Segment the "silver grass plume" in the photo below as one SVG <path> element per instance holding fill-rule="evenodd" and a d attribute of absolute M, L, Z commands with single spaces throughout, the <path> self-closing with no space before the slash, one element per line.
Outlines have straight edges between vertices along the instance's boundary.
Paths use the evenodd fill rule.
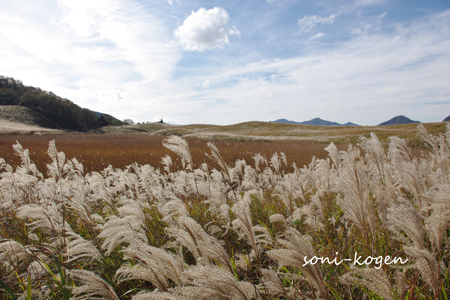
<path fill-rule="evenodd" d="M 407 162 L 405 161 L 395 167 L 398 171 L 400 182 L 399 186 L 413 193 L 414 197 L 412 199 L 415 205 L 422 209 L 426 201 L 425 192 L 427 189 L 426 185 L 426 181 L 419 169 L 419 165 L 414 162 Z"/>
<path fill-rule="evenodd" d="M 20 243 L 16 241 L 12 240 L 7 240 L 0 243 L 0 266 L 3 266 L 12 270 L 17 269 L 24 262 L 32 258 L 32 253 L 24 246 Z"/>
<path fill-rule="evenodd" d="M 210 197 L 212 193 L 211 188 L 211 179 L 208 168 L 206 164 L 207 163 L 203 163 L 199 169 L 195 169 L 194 172 L 194 176 L 196 177 L 197 185 L 199 193 L 205 197 Z"/>
<path fill-rule="evenodd" d="M 369 162 L 373 163 L 375 165 L 382 183 L 385 183 L 384 176 L 385 172 L 384 167 L 385 169 L 386 156 L 384 152 L 384 149 L 377 136 L 372 132 L 370 134 L 371 138 L 361 137 L 361 141 L 360 145 L 365 152 Z"/>
<path fill-rule="evenodd" d="M 189 268 L 183 273 L 186 279 L 186 283 L 190 284 L 194 286 L 211 290 L 210 297 L 217 299 L 244 300 L 248 300 L 256 298 L 256 288 L 251 283 L 242 281 L 237 281 L 233 274 L 223 269 L 216 266 L 194 266 Z"/>
<path fill-rule="evenodd" d="M 64 220 L 59 211 L 58 206 L 54 203 L 50 203 L 44 207 L 38 204 L 31 204 L 25 205 L 20 207 L 17 215 L 19 219 L 30 220 L 34 220 L 28 224 L 33 230 L 37 229 L 42 230 L 48 233 L 53 239 L 57 239 L 66 231 L 71 231 L 70 225 Z"/>
<path fill-rule="evenodd" d="M 280 157 L 276 151 L 271 158 L 270 161 L 270 166 L 274 169 L 277 174 L 280 174 L 282 166 L 282 164 L 283 162 L 285 166 L 287 166 L 287 162 L 286 155 L 282 152 L 280 153 Z"/>
<path fill-rule="evenodd" d="M 261 271 L 262 277 L 261 281 L 262 283 L 259 287 L 260 289 L 269 293 L 272 295 L 279 296 L 283 296 L 288 299 L 290 299 L 290 298 L 287 293 L 283 284 L 276 271 L 272 269 L 264 269 L 264 267 Z"/>
<path fill-rule="evenodd" d="M 249 165 L 245 166 L 243 178 L 242 183 L 242 187 L 245 189 L 250 189 L 256 186 L 257 180 L 258 180 L 258 176 L 256 170 L 254 169 Z"/>
<path fill-rule="evenodd" d="M 161 159 L 161 164 L 165 165 L 164 166 L 164 171 L 165 171 L 169 174 L 171 174 L 170 168 L 172 165 L 172 160 L 170 156 L 170 155 L 167 154 L 167 155 L 162 158 Z"/>
<path fill-rule="evenodd" d="M 192 172 L 196 195 L 198 197 L 199 193 L 196 178 L 193 172 L 193 163 L 192 158 L 187 141 L 180 137 L 176 136 L 171 136 L 167 139 L 163 140 L 162 144 L 165 147 L 179 155 L 182 161 L 183 168 Z"/>
<path fill-rule="evenodd" d="M 351 264 L 351 271 L 347 273 L 340 277 L 340 281 L 345 284 L 352 285 L 362 285 L 382 297 L 386 300 L 393 300 L 392 288 L 390 284 L 389 279 L 386 274 L 382 269 L 377 269 L 368 267 L 360 269 L 355 267 Z"/>
<path fill-rule="evenodd" d="M 373 235 L 376 225 L 376 212 L 373 201 L 371 200 L 369 182 L 370 181 L 367 167 L 360 158 L 359 150 L 355 150 L 350 145 L 347 153 L 344 153 L 344 163 L 340 171 L 338 184 L 340 192 L 344 195 L 337 198 L 337 204 L 343 209 L 345 218 L 350 220 L 367 236 Z"/>
<path fill-rule="evenodd" d="M 404 246 L 404 250 L 406 254 L 415 258 L 415 263 L 409 267 L 413 267 L 419 270 L 423 278 L 432 288 L 434 292 L 435 296 L 439 295 L 441 285 L 440 272 L 440 268 L 439 264 L 436 259 L 435 255 L 431 253 L 426 249 L 419 249 L 415 247 Z"/>
<path fill-rule="evenodd" d="M 67 262 L 77 261 L 82 258 L 88 262 L 92 262 L 92 261 L 100 259 L 101 255 L 97 248 L 93 245 L 91 241 L 86 240 L 79 235 L 73 232 L 68 232 L 67 235 L 68 242 L 67 245 L 66 255 L 68 258 Z"/>
<path fill-rule="evenodd" d="M 168 291 L 172 283 L 171 282 L 175 283 L 177 285 L 181 285 L 183 281 L 183 276 L 184 264 L 181 259 L 182 258 L 158 248 L 147 245 L 143 243 L 135 243 L 123 250 L 125 258 L 133 260 L 136 263 L 132 265 L 126 263 L 121 266 L 116 272 L 115 278 L 120 282 L 137 279 L 152 283 L 159 291 Z"/>
<path fill-rule="evenodd" d="M 265 164 L 266 166 L 268 165 L 267 160 L 265 157 L 258 153 L 259 154 L 254 155 L 253 158 L 255 162 L 255 169 L 259 174 L 262 170 L 259 164 Z"/>
<path fill-rule="evenodd" d="M 132 215 L 122 218 L 112 215 L 106 223 L 102 227 L 102 232 L 97 236 L 100 238 L 104 238 L 104 241 L 101 247 L 103 251 L 106 250 L 106 255 L 111 254 L 120 244 L 125 243 L 131 244 L 137 241 L 141 241 L 146 243 L 148 240 L 145 231 L 145 226 L 142 221 L 136 218 Z"/>
<path fill-rule="evenodd" d="M 82 270 L 68 270 L 68 275 L 77 281 L 82 283 L 82 285 L 73 287 L 72 290 L 72 298 L 70 299 L 77 300 L 101 299 L 108 300 L 120 300 L 116 294 L 111 286 L 103 279 L 101 277 L 90 271 Z"/>
<path fill-rule="evenodd" d="M 109 186 L 108 182 L 100 173 L 96 172 L 92 172 L 91 174 L 86 177 L 86 179 L 92 192 L 92 196 L 94 201 L 98 201 L 99 200 L 103 201 L 111 207 L 112 207 L 115 200 L 113 189 Z"/>
<path fill-rule="evenodd" d="M 388 214 L 387 216 L 389 224 L 390 224 L 388 228 L 398 236 L 401 239 L 402 236 L 399 230 L 403 231 L 411 240 L 416 248 L 423 249 L 424 245 L 424 233 L 423 229 L 422 220 L 414 206 L 407 200 L 403 200 L 403 203 L 399 204 L 393 204 L 388 210 Z"/>
<path fill-rule="evenodd" d="M 230 170 L 231 176 L 232 180 L 233 178 L 233 183 L 238 185 L 234 188 L 239 192 L 241 191 L 240 189 L 242 186 L 242 181 L 245 173 L 245 169 L 247 166 L 246 161 L 242 159 L 238 159 L 237 161 L 236 159 L 235 166 Z"/>
<path fill-rule="evenodd" d="M 425 228 L 434 249 L 440 250 L 445 237 L 447 228 L 449 227 L 450 221 L 450 184 L 438 184 L 435 188 L 430 194 L 433 194 L 430 198 L 434 200 L 426 207 L 422 211 L 426 213 L 425 222 Z"/>
<path fill-rule="evenodd" d="M 318 189 L 317 194 L 318 196 L 323 197 L 331 192 L 332 185 L 334 182 L 334 178 L 336 178 L 337 173 L 332 166 L 329 158 L 323 159 L 316 160 L 314 171 L 315 175 L 316 185 Z"/>
<path fill-rule="evenodd" d="M 315 195 L 311 197 L 310 203 L 304 205 L 300 208 L 296 209 L 292 214 L 293 221 L 298 220 L 302 220 L 302 217 L 305 216 L 305 222 L 311 229 L 316 230 L 324 229 L 324 225 L 322 222 L 324 221 L 323 208 L 320 198 Z"/>
<path fill-rule="evenodd" d="M 280 223 L 284 224 L 286 223 L 286 219 L 283 215 L 279 214 L 272 214 L 269 218 L 270 223 L 278 222 L 282 222 Z"/>
<path fill-rule="evenodd" d="M 330 193 L 333 184 L 336 185 L 336 178 L 337 172 L 331 163 L 330 158 L 324 159 L 316 159 L 314 156 L 312 160 L 306 168 L 306 166 L 301 169 L 300 170 L 296 169 L 295 175 L 300 177 L 300 181 L 298 185 L 302 187 L 300 190 L 304 195 L 306 191 L 306 193 L 319 195 L 317 196 L 321 197 L 325 197 L 325 195 Z M 304 201 L 305 196 L 303 196 Z"/>
<path fill-rule="evenodd" d="M 278 193 L 273 194 L 280 198 L 291 213 L 299 204 L 298 198 L 304 199 L 303 191 L 298 189 L 297 187 L 299 184 L 297 176 L 294 174 L 286 174 L 283 176 L 283 180 L 280 180 L 275 187 L 275 191 Z"/>
<path fill-rule="evenodd" d="M 339 168 L 341 164 L 341 160 L 340 155 L 337 149 L 337 148 L 333 142 L 332 142 L 323 150 L 325 150 L 329 153 L 329 157 L 330 157 L 337 170 L 339 171 Z"/>
<path fill-rule="evenodd" d="M 21 165 L 17 167 L 16 172 L 16 173 L 20 174 L 24 176 L 27 175 L 31 175 L 37 179 L 43 179 L 43 178 L 42 174 L 38 171 L 36 166 L 31 160 L 29 156 L 29 151 L 28 149 L 24 149 L 18 141 L 15 142 L 17 143 L 13 145 L 13 149 L 16 155 L 20 157 L 21 161 Z"/>
<path fill-rule="evenodd" d="M 391 160 L 396 161 L 406 161 L 410 162 L 414 159 L 412 155 L 411 150 L 407 145 L 406 141 L 395 136 L 389 137 L 390 140 L 389 149 L 388 153 Z"/>
<path fill-rule="evenodd" d="M 58 152 L 56 148 L 55 140 L 51 140 L 49 143 L 49 147 L 47 153 L 51 159 L 53 163 L 47 165 L 48 172 L 49 176 L 55 178 L 55 180 L 59 179 L 63 178 L 62 177 L 64 166 L 66 162 L 66 157 L 64 153 L 62 152 Z"/>
<path fill-rule="evenodd" d="M 219 165 L 222 170 L 222 173 L 225 177 L 225 181 L 228 183 L 229 187 L 228 192 L 232 191 L 232 189 L 234 193 L 234 190 L 238 185 L 238 184 L 234 179 L 232 174 L 231 169 L 225 162 L 218 149 L 213 143 L 209 142 L 207 144 L 211 151 L 211 155 L 207 154 L 207 156 L 211 158 L 213 160 Z M 234 194 L 235 198 L 236 202 L 237 201 L 236 196 L 236 194 Z"/>
<path fill-rule="evenodd" d="M 161 214 L 162 214 L 163 218 L 162 220 L 167 222 L 169 223 L 171 219 L 176 218 L 182 216 L 189 216 L 189 212 L 188 211 L 185 203 L 174 195 L 173 194 L 172 199 L 164 203 L 161 203 L 161 202 L 157 204 L 158 210 Z"/>
<path fill-rule="evenodd" d="M 189 150 L 188 144 L 187 141 L 182 138 L 178 136 L 170 136 L 169 138 L 162 141 L 163 146 L 177 154 L 182 160 L 183 167 L 191 171 L 193 170 L 193 166 L 191 154 Z"/>
<path fill-rule="evenodd" d="M 195 258 L 198 264 L 212 265 L 214 262 L 228 270 L 232 275 L 233 271 L 231 262 L 227 253 L 218 240 L 214 237 L 206 233 L 206 231 L 192 218 L 185 216 L 181 216 L 175 220 L 177 224 L 172 225 L 166 229 L 169 235 L 175 239 L 177 244 L 186 247 L 188 250 Z"/>
<path fill-rule="evenodd" d="M 309 264 L 305 265 L 304 257 L 311 259 L 315 254 L 308 236 L 304 236 L 293 227 L 288 227 L 284 234 L 284 238 L 278 239 L 278 243 L 286 249 L 280 249 L 270 250 L 266 252 L 269 257 L 278 263 L 279 267 L 286 266 L 293 267 L 301 271 L 310 285 L 316 288 L 322 296 L 327 294 L 327 288 L 324 283 L 318 265 Z"/>
<path fill-rule="evenodd" d="M 258 261 L 262 246 L 269 246 L 273 244 L 272 238 L 270 234 L 267 229 L 260 225 L 253 226 L 251 213 L 250 209 L 249 204 L 242 201 L 238 201 L 240 202 L 235 203 L 231 209 L 237 218 L 232 222 L 233 228 L 239 235 L 239 238 L 243 238 L 245 236 L 252 247 L 254 253 Z M 258 231 L 261 234 L 257 234 Z"/>
<path fill-rule="evenodd" d="M 417 128 L 418 136 L 422 138 L 428 147 L 433 150 L 434 153 L 438 153 L 440 151 L 439 146 L 437 142 L 437 138 L 432 136 L 430 133 L 429 135 L 423 124 L 419 124 Z M 449 128 L 447 123 L 447 130 Z"/>
<path fill-rule="evenodd" d="M 233 300 L 248 300 L 256 298 L 256 287 L 249 282 L 237 281 L 236 278 L 225 270 L 216 266 L 192 266 L 182 273 L 185 279 L 182 286 L 177 286 L 166 291 L 142 292 L 132 298 L 134 300 L 185 300 L 189 299 L 204 300 L 214 299 Z"/>

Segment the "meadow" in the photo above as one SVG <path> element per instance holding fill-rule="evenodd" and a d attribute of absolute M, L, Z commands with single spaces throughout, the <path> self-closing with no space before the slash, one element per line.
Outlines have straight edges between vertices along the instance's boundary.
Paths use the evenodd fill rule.
<path fill-rule="evenodd" d="M 357 146 L 302 140 L 218 140 L 211 141 L 191 137 L 108 134 L 2 136 L 0 188 L 0 293 L 4 299 L 324 299 L 447 299 L 450 292 L 449 266 L 450 262 L 450 126 L 444 133 L 431 135 L 420 124 L 416 129 L 420 146 L 428 149 L 411 149 L 411 140 L 394 137 L 381 141 L 375 133 L 359 139 Z"/>
<path fill-rule="evenodd" d="M 67 158 L 75 158 L 83 164 L 85 174 L 94 171 L 99 172 L 111 165 L 115 168 L 123 169 L 134 163 L 142 165 L 149 164 L 156 168 L 162 168 L 161 158 L 172 153 L 171 151 L 163 146 L 162 142 L 168 136 L 158 135 L 134 134 L 55 134 L 29 135 L 0 135 L 0 156 L 15 168 L 21 164 L 21 158 L 15 154 L 12 145 L 19 141 L 24 149 L 29 149 L 31 157 L 39 170 L 46 170 L 46 164 L 52 162 L 47 153 L 48 145 L 51 140 L 55 140 L 58 150 L 64 152 Z M 240 158 L 250 162 L 255 154 L 260 154 L 269 159 L 274 153 L 284 152 L 291 165 L 294 161 L 298 167 L 309 164 L 313 156 L 320 158 L 324 158 L 329 154 L 323 149 L 329 144 L 310 140 L 281 139 L 276 140 L 227 139 L 215 139 L 214 142 L 218 148 L 222 149 L 221 153 L 225 161 L 230 165 Z M 209 140 L 193 137 L 185 137 L 189 145 L 194 167 L 198 167 L 204 162 L 209 163 L 213 162 L 205 155 L 209 150 L 207 144 Z M 172 170 L 178 170 L 182 167 L 180 158 L 174 157 Z M 339 150 L 344 150 L 346 146 L 338 144 Z"/>

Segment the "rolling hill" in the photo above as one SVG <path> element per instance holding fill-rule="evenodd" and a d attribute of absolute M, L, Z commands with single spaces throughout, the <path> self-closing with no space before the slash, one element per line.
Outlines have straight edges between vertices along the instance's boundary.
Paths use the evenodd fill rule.
<path fill-rule="evenodd" d="M 279 119 L 273 122 L 278 123 L 293 124 L 306 125 L 310 125 L 329 126 L 357 126 L 359 125 L 350 122 L 344 123 L 346 124 L 342 124 L 335 122 L 328 121 L 317 117 L 311 120 L 302 122 L 298 122 L 292 121 L 285 119 Z"/>
<path fill-rule="evenodd" d="M 35 125 L 47 128 L 59 129 L 84 132 L 109 125 L 121 125 L 126 124 L 121 121 L 109 115 L 95 112 L 85 108 L 80 107 L 71 101 L 60 97 L 51 92 L 45 91 L 39 88 L 24 85 L 20 80 L 16 80 L 8 77 L 0 76 L 0 107 L 9 106 L 1 115 L 4 120 L 8 120 L 14 122 L 23 122 L 30 125 Z M 13 107 L 17 107 L 28 108 L 25 110 Z M 27 121 L 33 124 L 26 123 Z"/>

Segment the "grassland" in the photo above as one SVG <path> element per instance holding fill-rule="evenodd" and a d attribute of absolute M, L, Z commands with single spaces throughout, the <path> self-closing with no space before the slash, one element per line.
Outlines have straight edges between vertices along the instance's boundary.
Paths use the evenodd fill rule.
<path fill-rule="evenodd" d="M 75 158 L 83 164 L 85 172 L 101 171 L 109 165 L 123 169 L 127 166 L 136 163 L 142 165 L 149 164 L 157 168 L 162 167 L 161 158 L 172 153 L 161 144 L 168 136 L 139 134 L 47 134 L 45 135 L 6 135 L 0 136 L 0 155 L 10 164 L 15 167 L 21 164 L 20 158 L 14 152 L 12 146 L 17 140 L 25 149 L 29 149 L 32 158 L 39 170 L 45 170 L 50 160 L 47 154 L 49 140 L 55 140 L 59 150 L 63 151 L 68 159 Z M 287 139 L 279 140 L 245 140 L 217 139 L 213 141 L 221 151 L 226 162 L 232 166 L 237 159 L 244 159 L 249 162 L 253 160 L 252 157 L 258 153 L 269 159 L 274 153 L 285 153 L 290 166 L 294 163 L 300 167 L 308 164 L 314 155 L 317 158 L 325 158 L 328 154 L 324 149 L 328 144 L 307 140 L 291 140 Z M 199 167 L 203 162 L 211 163 L 210 159 L 204 154 L 208 152 L 207 140 L 194 137 L 186 137 L 193 159 L 194 167 Z M 178 170 L 182 167 L 180 160 L 174 158 L 173 170 Z M 347 148 L 343 145 L 339 145 L 340 151 Z"/>
<path fill-rule="evenodd" d="M 203 138 L 188 134 L 183 138 L 178 137 L 173 126 L 151 124 L 161 133 L 177 135 L 122 134 L 1 135 L 0 214 L 0 295 L 5 299 L 133 299 L 223 299 L 236 300 L 359 299 L 446 300 L 450 290 L 450 201 L 450 127 L 444 135 L 431 137 L 421 128 L 421 141 L 412 149 L 406 141 L 394 137 L 386 148 L 375 135 L 360 140 L 360 146 L 335 145 L 302 137 L 293 138 L 285 134 L 265 136 L 252 123 L 235 125 L 236 134 L 193 126 Z M 408 259 L 403 263 L 385 263 L 387 256 Z M 427 143 L 430 150 L 420 154 L 423 143 Z M 317 263 L 318 258 L 327 258 L 328 262 Z M 361 263 L 341 261 L 354 258 Z M 270 132 L 275 133 L 274 125 L 268 125 Z M 214 139 L 214 144 L 208 143 L 206 136 Z M 315 258 L 316 263 L 304 263 Z"/>
<path fill-rule="evenodd" d="M 376 133 L 382 145 L 387 146 L 391 135 L 404 138 L 416 156 L 426 149 L 422 140 L 417 137 L 417 124 L 366 127 L 358 126 L 353 127 L 341 126 L 318 126 L 260 122 L 250 122 L 227 126 L 207 125 L 173 125 L 156 123 L 135 125 L 103 127 L 95 133 L 85 134 L 64 133 L 63 131 L 47 129 L 33 125 L 33 119 L 29 118 L 28 124 L 4 120 L 0 121 L 0 156 L 13 166 L 19 166 L 20 160 L 14 153 L 12 146 L 16 141 L 31 152 L 34 160 L 39 169 L 44 169 L 49 159 L 46 153 L 49 141 L 55 139 L 58 148 L 66 154 L 68 158 L 75 158 L 84 164 L 84 172 L 100 171 L 109 165 L 122 169 L 134 163 L 151 165 L 157 167 L 161 167 L 161 158 L 170 153 L 162 144 L 162 140 L 171 135 L 183 136 L 188 142 L 192 152 L 195 167 L 210 160 L 205 156 L 208 141 L 214 141 L 229 165 L 240 159 L 251 161 L 253 156 L 258 153 L 268 158 L 275 153 L 285 153 L 290 166 L 294 163 L 300 167 L 308 164 L 314 156 L 320 159 L 327 157 L 327 152 L 323 149 L 331 142 L 335 143 L 340 150 L 345 150 L 349 144 L 357 144 L 361 137 L 369 137 L 371 132 Z M 1 107 L 0 118 L 7 116 L 11 109 L 15 109 L 11 120 L 22 121 L 30 114 L 25 108 L 11 107 Z M 430 134 L 437 135 L 445 131 L 445 123 L 429 123 L 424 125 Z M 173 169 L 177 170 L 182 166 L 179 160 L 174 162 Z"/>
<path fill-rule="evenodd" d="M 407 140 L 410 145 L 414 145 L 421 142 L 417 137 L 417 124 L 409 124 L 385 126 L 322 126 L 306 125 L 288 124 L 268 122 L 258 122 L 248 122 L 225 126 L 209 125 L 185 125 L 153 124 L 144 124 L 112 127 L 103 127 L 98 131 L 108 133 L 142 133 L 154 135 L 171 135 L 190 136 L 208 139 L 253 140 L 296 139 L 305 139 L 329 143 L 342 144 L 356 143 L 361 136 L 369 137 L 371 132 L 375 133 L 383 144 L 388 145 L 388 136 L 395 136 Z M 429 123 L 423 124 L 429 133 L 435 135 L 445 132 L 445 122 L 438 123 Z"/>

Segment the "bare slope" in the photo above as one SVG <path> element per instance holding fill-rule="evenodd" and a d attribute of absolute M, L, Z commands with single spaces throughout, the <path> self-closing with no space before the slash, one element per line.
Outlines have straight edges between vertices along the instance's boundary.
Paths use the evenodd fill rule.
<path fill-rule="evenodd" d="M 45 128 L 38 125 L 39 124 L 51 124 L 52 122 L 38 113 L 26 107 L 16 106 L 0 106 L 0 134 L 16 134 L 45 133 L 56 133 L 61 132 L 60 130 Z"/>

